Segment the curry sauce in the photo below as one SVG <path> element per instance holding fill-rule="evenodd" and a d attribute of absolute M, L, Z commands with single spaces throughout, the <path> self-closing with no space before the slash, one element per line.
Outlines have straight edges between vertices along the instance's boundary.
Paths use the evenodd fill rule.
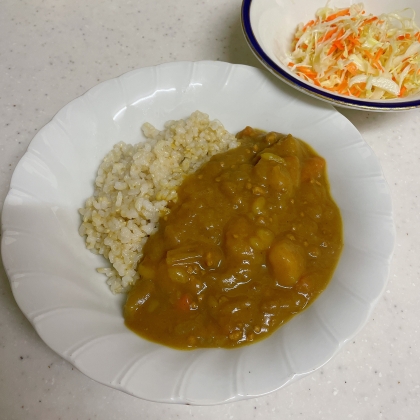
<path fill-rule="evenodd" d="M 237 148 L 215 156 L 195 173 L 187 177 L 179 188 L 177 202 L 172 204 L 170 213 L 159 221 L 159 230 L 149 238 L 143 249 L 143 258 L 138 267 L 140 278 L 128 295 L 124 310 L 126 326 L 145 338 L 174 348 L 220 347 L 229 348 L 251 343 L 267 336 L 313 301 L 326 287 L 336 267 L 342 247 L 342 224 L 339 210 L 330 195 L 324 159 L 316 154 L 308 145 L 292 136 L 265 132 L 248 127 L 236 135 L 242 144 Z"/>

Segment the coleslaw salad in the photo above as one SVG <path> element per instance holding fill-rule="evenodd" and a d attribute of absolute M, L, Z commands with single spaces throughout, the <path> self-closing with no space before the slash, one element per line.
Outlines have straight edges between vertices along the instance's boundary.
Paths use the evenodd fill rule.
<path fill-rule="evenodd" d="M 415 23 L 415 12 L 409 8 L 403 11 L 374 16 L 365 12 L 363 4 L 359 3 L 343 9 L 331 8 L 327 5 L 317 11 L 315 19 L 303 24 L 299 24 L 293 43 L 291 54 L 286 59 L 286 63 L 293 72 L 308 82 L 339 94 L 376 100 L 403 97 L 420 92 L 420 29 Z"/>

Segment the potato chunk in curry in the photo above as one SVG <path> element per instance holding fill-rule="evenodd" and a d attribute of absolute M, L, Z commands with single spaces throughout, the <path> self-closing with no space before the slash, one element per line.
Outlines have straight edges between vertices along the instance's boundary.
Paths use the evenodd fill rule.
<path fill-rule="evenodd" d="M 267 133 L 248 127 L 236 135 L 242 144 L 237 148 L 215 156 L 194 174 L 187 177 L 178 190 L 178 201 L 172 205 L 171 212 L 160 220 L 158 231 L 148 239 L 143 251 L 144 255 L 138 269 L 141 278 L 129 293 L 124 312 L 126 325 L 144 338 L 176 348 L 185 349 L 200 347 L 223 347 L 228 348 L 250 343 L 265 337 L 303 309 L 324 290 L 332 275 L 339 258 L 342 246 L 342 225 L 339 210 L 330 196 L 324 159 L 320 157 L 306 144 L 290 135 Z"/>

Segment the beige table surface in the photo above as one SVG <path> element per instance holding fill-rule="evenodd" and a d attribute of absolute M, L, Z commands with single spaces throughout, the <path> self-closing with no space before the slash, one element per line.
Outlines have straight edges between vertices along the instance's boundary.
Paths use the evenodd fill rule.
<path fill-rule="evenodd" d="M 420 418 L 420 341 L 419 337 L 420 255 L 419 181 L 420 177 L 420 110 L 401 113 L 376 113 L 342 110 L 343 114 L 355 125 L 380 159 L 384 173 L 390 185 L 394 205 L 397 241 L 388 285 L 365 328 L 326 366 L 292 385 L 266 396 L 236 403 L 210 407 L 177 406 L 143 401 L 97 383 L 86 377 L 54 353 L 44 344 L 16 305 L 3 267 L 0 262 L 0 420 L 29 419 L 33 420 L 190 419 L 367 419 L 412 420 Z M 136 0 L 89 0 L 0 0 L 0 212 L 7 193 L 12 173 L 34 135 L 67 103 L 98 83 L 133 69 L 173 61 L 217 60 L 259 66 L 242 37 L 240 21 L 240 0 Z"/>

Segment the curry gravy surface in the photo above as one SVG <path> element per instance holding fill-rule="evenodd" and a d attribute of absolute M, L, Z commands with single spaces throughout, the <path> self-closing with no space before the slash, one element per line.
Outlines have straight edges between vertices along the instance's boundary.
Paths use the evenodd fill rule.
<path fill-rule="evenodd" d="M 330 195 L 324 160 L 303 142 L 289 135 L 267 133 L 247 127 L 236 136 L 242 142 L 238 148 L 215 156 L 194 174 L 187 177 L 178 190 L 178 201 L 173 205 L 169 214 L 160 220 L 158 231 L 148 239 L 143 251 L 144 256 L 138 268 L 140 278 L 128 295 L 124 310 L 126 325 L 142 337 L 169 346 L 182 349 L 201 347 L 234 347 L 262 339 L 303 309 L 323 291 L 331 277 L 338 261 L 342 246 L 342 224 L 339 210 Z"/>

